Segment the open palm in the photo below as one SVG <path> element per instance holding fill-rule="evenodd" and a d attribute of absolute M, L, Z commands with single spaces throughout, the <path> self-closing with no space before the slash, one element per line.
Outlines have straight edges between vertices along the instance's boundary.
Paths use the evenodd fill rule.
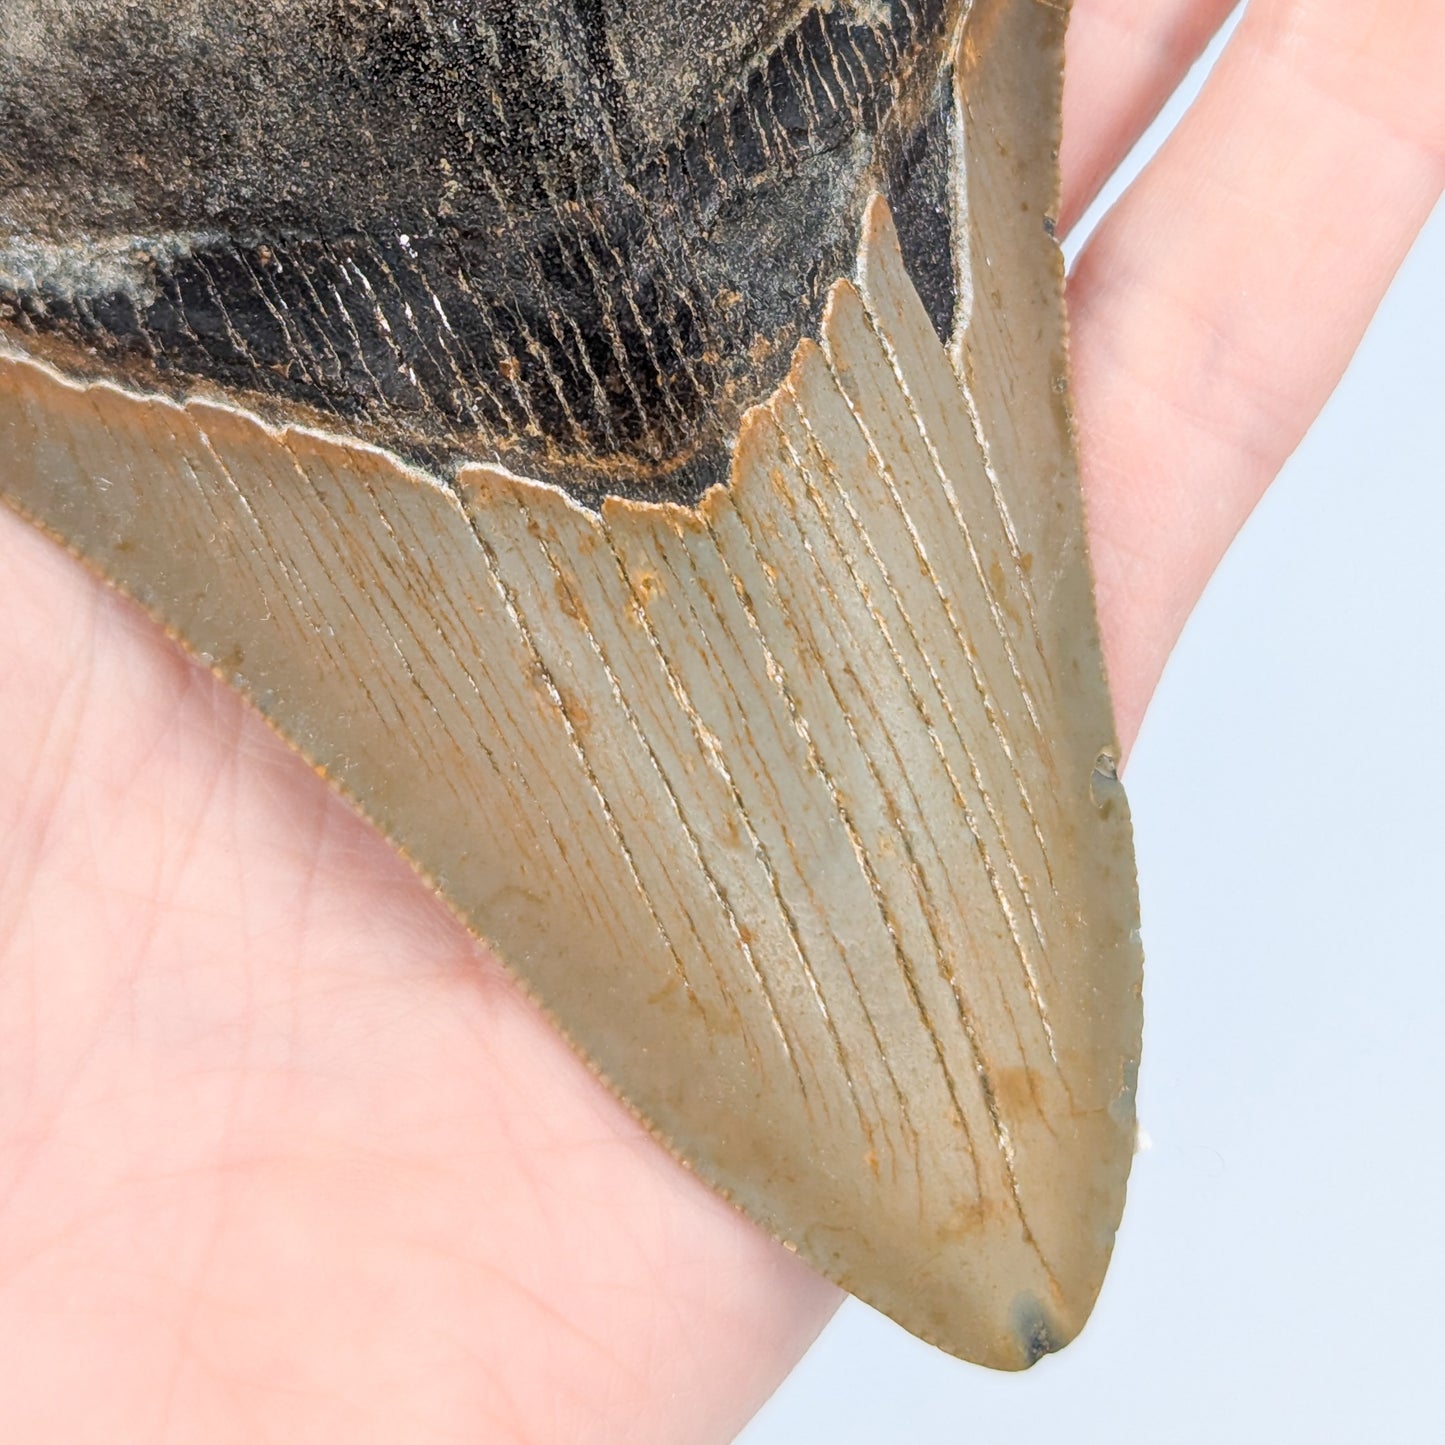
<path fill-rule="evenodd" d="M 731 1438 L 820 1328 L 838 1295 L 694 1180 L 645 1135 L 401 862 L 234 697 L 78 565 L 6 513 L 0 515 L 0 1271 L 0 1439 L 10 1442 L 266 1441 L 717 1442 Z M 1071 285 L 1075 393 L 1101 615 L 1121 734 L 1130 741 L 1179 627 L 1230 539 L 1325 399 L 1445 177 L 1445 8 L 1436 0 L 1256 0 L 1187 122 L 1090 243 Z M 1076 0 L 1066 96 L 1065 221 L 1076 216 L 1232 7 L 1230 0 Z"/>

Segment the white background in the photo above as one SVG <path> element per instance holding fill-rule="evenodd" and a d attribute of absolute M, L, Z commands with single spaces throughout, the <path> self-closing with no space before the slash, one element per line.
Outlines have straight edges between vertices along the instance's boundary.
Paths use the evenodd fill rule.
<path fill-rule="evenodd" d="M 1445 1441 L 1445 911 L 1445 284 L 1445 207 L 1412 253 L 1337 396 L 1232 549 L 1188 629 L 1154 702 L 1126 777 L 1136 825 L 1146 956 L 1146 1033 L 1139 1116 L 1153 1146 L 1137 1158 L 1113 1264 L 1094 1318 L 1076 1344 L 1022 1376 L 1000 1376 L 946 1358 L 853 1301 L 741 1439 L 743 1445 L 1029 1444 L 1046 1441 L 1143 1445 Z"/>

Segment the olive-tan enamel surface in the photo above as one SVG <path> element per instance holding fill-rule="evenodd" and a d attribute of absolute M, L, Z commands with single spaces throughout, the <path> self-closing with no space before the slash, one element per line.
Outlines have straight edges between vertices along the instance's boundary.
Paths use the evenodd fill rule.
<path fill-rule="evenodd" d="M 586 1057 L 678 1156 L 821 1269 L 916 1332 L 971 1360 L 1017 1369 L 1074 1336 L 1097 1295 L 1119 1217 L 1133 1144 L 1140 971 L 1131 841 L 1099 653 L 1066 404 L 1058 253 L 1043 224 L 1052 204 L 1062 15 L 1035 0 L 975 4 L 958 64 L 971 309 L 950 358 L 904 271 L 886 206 L 876 201 L 866 219 L 857 279 L 834 286 L 817 340 L 803 342 L 779 391 L 744 420 L 729 481 L 693 508 L 609 500 L 592 513 L 554 488 L 478 466 L 446 484 L 406 469 L 381 451 L 299 429 L 276 431 L 221 401 L 175 402 L 67 379 L 40 362 L 0 351 L 0 496 L 79 552 L 238 688 L 405 852 L 550 1011 Z"/>

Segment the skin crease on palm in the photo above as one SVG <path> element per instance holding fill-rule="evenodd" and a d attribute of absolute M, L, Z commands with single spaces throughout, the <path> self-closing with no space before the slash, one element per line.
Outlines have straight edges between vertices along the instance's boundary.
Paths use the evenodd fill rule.
<path fill-rule="evenodd" d="M 806 1348 L 839 1296 L 690 1177 L 627 1115 L 422 885 L 241 703 L 61 551 L 0 510 L 0 1396 L 0 1437 L 12 1445 L 183 1442 L 720 1442 L 731 1438 Z M 1192 113 L 1090 243 L 1070 284 L 1075 398 L 1100 609 L 1121 734 L 1131 741 L 1177 632 L 1224 549 L 1334 386 L 1399 261 L 1445 185 L 1445 8 L 1436 0 L 1255 0 Z M 1069 50 L 1064 151 L 1067 219 L 1074 219 L 1232 8 L 1222 0 L 1077 0 Z"/>

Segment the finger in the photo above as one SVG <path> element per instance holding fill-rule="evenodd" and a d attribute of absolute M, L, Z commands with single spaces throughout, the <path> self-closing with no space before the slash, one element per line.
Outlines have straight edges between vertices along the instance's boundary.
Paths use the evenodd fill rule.
<path fill-rule="evenodd" d="M 1131 738 L 1177 633 L 1230 540 L 1331 392 L 1403 256 L 1441 193 L 1445 169 L 1445 8 L 1433 0 L 1256 0 L 1181 128 L 1105 222 L 1081 258 L 1070 289 L 1077 414 L 1101 617 L 1122 735 Z"/>
<path fill-rule="evenodd" d="M 1068 29 L 1061 159 L 1064 186 L 1059 234 L 1068 233 L 1237 5 L 1237 0 L 1075 0 Z"/>

